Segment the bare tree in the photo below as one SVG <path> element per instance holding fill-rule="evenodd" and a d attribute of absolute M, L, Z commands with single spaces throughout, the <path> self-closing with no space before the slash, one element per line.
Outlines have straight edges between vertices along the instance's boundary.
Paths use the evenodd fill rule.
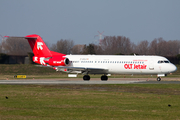
<path fill-rule="evenodd" d="M 132 51 L 131 44 L 132 44 L 129 38 L 123 37 L 122 41 L 123 41 L 122 47 L 121 50 L 123 54 L 130 54 Z"/>
<path fill-rule="evenodd" d="M 157 46 L 158 50 L 158 55 L 165 56 L 167 53 L 167 48 L 168 44 L 167 46 L 167 41 L 166 41 L 162 38 L 158 38 L 158 48 Z"/>
<path fill-rule="evenodd" d="M 88 46 L 84 45 L 83 52 L 82 54 L 96 54 L 95 49 L 95 44 L 89 44 Z"/>
<path fill-rule="evenodd" d="M 162 39 L 164 38 L 157 38 L 159 39 L 155 39 L 151 42 L 150 46 L 149 50 L 150 48 L 149 54 L 155 55 L 159 55 L 163 56 L 167 55 L 167 50 L 168 52 L 167 47 L 168 45 L 166 41 L 164 40 Z"/>
<path fill-rule="evenodd" d="M 136 47 L 135 52 L 136 53 L 143 55 L 147 55 L 149 52 L 149 42 L 147 40 L 143 40 L 145 41 L 141 41 Z"/>
<path fill-rule="evenodd" d="M 153 55 L 157 55 L 158 51 L 158 43 L 157 39 L 155 39 L 150 43 L 149 50 L 149 54 Z"/>
<path fill-rule="evenodd" d="M 98 55 L 102 55 L 103 54 L 103 50 L 102 50 L 101 46 L 97 45 L 94 45 L 95 53 Z"/>
<path fill-rule="evenodd" d="M 155 39 L 150 43 L 149 48 L 149 54 L 155 55 L 168 56 L 174 56 L 178 54 L 179 53 L 180 45 L 180 41 L 178 40 L 171 40 L 167 41 L 162 38 L 157 38 L 159 39 Z"/>
<path fill-rule="evenodd" d="M 57 43 L 52 45 L 51 50 L 65 54 L 70 54 L 72 49 L 74 45 L 74 44 L 73 40 L 68 40 L 64 39 L 66 40 L 60 39 L 62 40 L 57 41 Z"/>
<path fill-rule="evenodd" d="M 178 40 L 170 40 L 168 41 L 167 42 L 167 46 L 166 51 L 167 49 L 166 54 L 168 56 L 174 56 L 178 54 L 179 54 L 180 45 L 180 41 Z"/>
<path fill-rule="evenodd" d="M 102 40 L 101 47 L 104 52 L 104 54 L 117 54 L 121 53 L 122 54 L 130 54 L 132 52 L 131 48 L 131 44 L 130 39 L 122 36 L 116 36 L 118 37 L 112 36 L 114 37 L 110 36 L 107 36 Z"/>
<path fill-rule="evenodd" d="M 74 45 L 72 49 L 72 54 L 82 54 L 83 52 L 84 45 L 83 45 L 77 44 L 79 45 Z"/>
<path fill-rule="evenodd" d="M 8 38 L 4 41 L 2 42 L 3 48 L 7 54 L 16 55 L 27 55 L 28 52 L 32 52 L 32 51 L 28 42 L 28 41 L 22 38 L 10 38 L 12 37 Z"/>
<path fill-rule="evenodd" d="M 141 43 L 136 44 L 132 43 L 129 38 L 122 36 L 107 36 L 102 40 L 100 45 L 91 44 L 87 45 L 74 45 L 74 42 L 71 40 L 64 40 L 62 39 L 58 41 L 57 42 L 56 44 L 52 44 L 52 45 L 50 48 L 51 50 L 62 53 L 67 54 L 105 54 L 109 55 L 118 54 L 130 54 L 134 53 L 144 55 L 153 55 L 170 56 L 174 56 L 178 54 L 179 54 L 180 46 L 180 41 L 178 40 L 171 40 L 167 41 L 162 38 L 157 38 L 150 42 L 146 40 L 139 42 Z"/>

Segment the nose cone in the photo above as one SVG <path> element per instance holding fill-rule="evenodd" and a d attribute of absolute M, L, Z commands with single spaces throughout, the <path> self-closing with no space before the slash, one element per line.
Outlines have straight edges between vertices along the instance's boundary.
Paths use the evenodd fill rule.
<path fill-rule="evenodd" d="M 177 67 L 173 64 L 172 63 L 170 70 L 171 73 L 176 71 L 177 69 Z"/>

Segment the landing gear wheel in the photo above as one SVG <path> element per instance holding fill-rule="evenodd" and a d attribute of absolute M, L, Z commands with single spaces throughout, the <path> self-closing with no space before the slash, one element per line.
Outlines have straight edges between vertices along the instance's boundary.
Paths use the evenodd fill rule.
<path fill-rule="evenodd" d="M 109 78 L 105 75 L 101 76 L 101 78 L 102 81 L 107 81 L 108 79 Z"/>
<path fill-rule="evenodd" d="M 157 81 L 161 81 L 161 78 L 159 77 L 158 76 Z"/>
<path fill-rule="evenodd" d="M 88 75 L 84 75 L 83 78 L 84 81 L 89 81 L 90 80 L 90 76 Z"/>

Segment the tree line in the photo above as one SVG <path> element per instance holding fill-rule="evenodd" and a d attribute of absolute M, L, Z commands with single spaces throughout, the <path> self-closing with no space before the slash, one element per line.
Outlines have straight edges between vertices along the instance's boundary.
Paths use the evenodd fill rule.
<path fill-rule="evenodd" d="M 156 38 L 150 42 L 146 40 L 140 42 L 136 44 L 130 41 L 130 39 L 126 37 L 122 36 L 106 36 L 98 45 L 96 44 L 91 43 L 87 45 L 80 45 L 82 44 L 74 45 L 74 44 L 73 40 L 62 40 L 57 41 L 57 43 L 52 45 L 50 48 L 52 50 L 66 54 L 87 54 L 106 55 L 128 55 L 132 54 L 145 55 L 151 55 L 170 56 L 175 56 L 179 54 L 180 50 L 180 40 L 165 40 L 162 38 Z"/>
<path fill-rule="evenodd" d="M 180 50 L 180 40 L 165 40 L 162 38 L 156 38 L 150 42 L 146 40 L 140 42 L 136 44 L 132 42 L 129 38 L 122 36 L 107 36 L 103 38 L 99 44 L 97 44 L 91 43 L 87 45 L 79 44 L 75 45 L 73 40 L 63 39 L 58 40 L 55 44 L 49 44 L 48 42 L 47 46 L 51 49 L 50 50 L 58 52 L 65 54 L 87 54 L 106 55 L 128 55 L 132 54 L 145 55 L 150 55 L 171 56 L 175 56 L 179 54 Z M 32 51 L 27 41 L 28 40 L 13 38 L 7 38 L 6 40 L 1 42 L 0 45 L 0 53 L 3 53 L 11 55 L 27 55 L 27 53 L 32 52 Z"/>

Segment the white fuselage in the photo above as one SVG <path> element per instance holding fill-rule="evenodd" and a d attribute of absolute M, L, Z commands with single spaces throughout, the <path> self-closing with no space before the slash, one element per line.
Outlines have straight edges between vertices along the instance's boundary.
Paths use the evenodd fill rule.
<path fill-rule="evenodd" d="M 95 71 L 89 72 L 89 74 L 166 74 L 174 72 L 177 69 L 175 65 L 169 62 L 169 60 L 164 57 L 158 56 L 145 56 L 121 55 L 66 55 L 66 56 L 71 62 L 70 67 L 76 67 L 95 68 L 99 68 L 107 70 L 106 73 L 103 72 L 105 71 Z"/>

